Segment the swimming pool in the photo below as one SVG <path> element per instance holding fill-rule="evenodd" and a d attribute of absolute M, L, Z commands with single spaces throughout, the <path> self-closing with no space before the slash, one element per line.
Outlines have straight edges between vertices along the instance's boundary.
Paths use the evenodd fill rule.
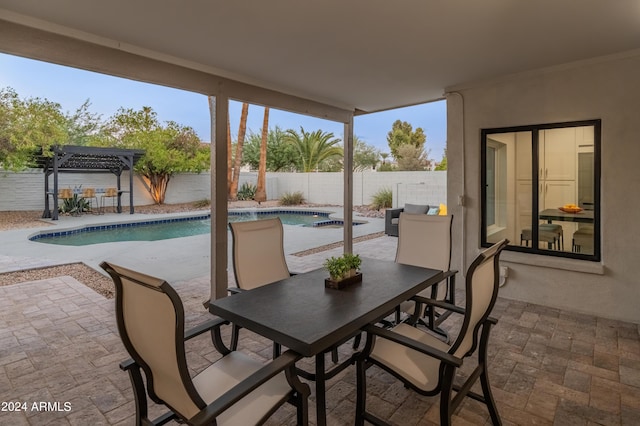
<path fill-rule="evenodd" d="M 130 241 L 153 241 L 198 235 L 210 233 L 211 229 L 210 214 L 194 216 L 167 218 L 167 219 L 86 226 L 81 228 L 56 231 L 57 232 L 43 231 L 30 237 L 29 240 L 43 243 L 60 245 L 79 246 L 104 243 Z M 316 228 L 342 226 L 342 220 L 329 219 L 330 212 L 291 210 L 268 210 L 264 211 L 228 211 L 229 222 L 257 220 L 279 217 L 283 224 Z M 354 221 L 354 225 L 365 223 Z"/>

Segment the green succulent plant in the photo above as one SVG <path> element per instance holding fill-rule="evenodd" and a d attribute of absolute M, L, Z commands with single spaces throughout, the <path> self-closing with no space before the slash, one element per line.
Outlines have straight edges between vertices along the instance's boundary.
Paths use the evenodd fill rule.
<path fill-rule="evenodd" d="M 346 277 L 351 270 L 356 270 L 361 266 L 362 261 L 358 254 L 344 254 L 343 256 L 337 257 L 331 257 L 325 260 L 323 265 L 328 271 L 330 276 L 333 281 L 339 281 Z"/>

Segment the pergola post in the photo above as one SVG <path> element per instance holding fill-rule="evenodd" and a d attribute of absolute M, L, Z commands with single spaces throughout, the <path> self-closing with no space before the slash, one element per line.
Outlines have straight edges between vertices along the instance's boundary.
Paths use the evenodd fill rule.
<path fill-rule="evenodd" d="M 53 209 L 51 213 L 52 220 L 58 220 L 58 214 L 59 208 L 58 201 L 59 203 L 58 196 L 59 192 L 58 179 L 58 153 L 54 151 L 53 160 L 53 174 L 54 178 L 53 191 Z"/>

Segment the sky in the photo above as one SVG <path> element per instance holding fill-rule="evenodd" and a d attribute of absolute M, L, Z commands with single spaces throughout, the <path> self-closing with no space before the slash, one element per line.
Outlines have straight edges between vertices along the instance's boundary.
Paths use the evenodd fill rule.
<path fill-rule="evenodd" d="M 152 107 L 161 122 L 172 121 L 192 127 L 203 141 L 210 141 L 210 116 L 206 95 L 101 74 L 0 53 L 0 88 L 12 87 L 21 98 L 37 97 L 61 104 L 63 112 L 72 113 L 88 99 L 91 104 L 89 110 L 107 120 L 120 108 L 139 110 L 144 106 Z M 410 123 L 414 129 L 421 127 L 427 136 L 426 148 L 430 158 L 438 162 L 442 159 L 446 142 L 446 101 L 439 101 L 426 104 L 354 117 L 354 134 L 360 139 L 384 152 L 390 152 L 386 138 L 394 121 L 399 119 Z M 320 130 L 333 133 L 338 139 L 343 137 L 344 124 L 274 109 L 270 109 L 269 127 L 273 129 L 276 125 L 285 130 L 289 129 L 311 131 Z M 263 118 L 263 106 L 250 105 L 246 129 L 260 134 Z M 231 101 L 230 106 L 230 115 L 232 138 L 237 134 L 242 103 Z"/>

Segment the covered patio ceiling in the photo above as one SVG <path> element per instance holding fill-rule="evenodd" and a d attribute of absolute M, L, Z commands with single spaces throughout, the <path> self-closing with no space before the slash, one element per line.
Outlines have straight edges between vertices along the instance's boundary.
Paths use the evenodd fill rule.
<path fill-rule="evenodd" d="M 200 1 L 178 2 L 174 0 L 135 1 L 63 0 L 0 0 L 0 51 L 201 92 L 207 91 L 195 82 L 178 82 L 170 73 L 141 75 L 134 71 L 135 61 L 115 67 L 110 57 L 101 62 L 84 58 L 79 47 L 70 45 L 66 52 L 54 52 L 47 33 L 60 35 L 235 81 L 358 113 L 377 111 L 440 99 L 447 88 L 541 68 L 637 49 L 640 38 L 640 3 L 636 0 L 539 0 L 535 1 L 489 0 L 480 1 L 450 0 L 393 1 L 371 0 L 301 2 L 297 0 L 259 1 Z M 27 32 L 8 23 L 16 23 L 44 32 Z"/>

